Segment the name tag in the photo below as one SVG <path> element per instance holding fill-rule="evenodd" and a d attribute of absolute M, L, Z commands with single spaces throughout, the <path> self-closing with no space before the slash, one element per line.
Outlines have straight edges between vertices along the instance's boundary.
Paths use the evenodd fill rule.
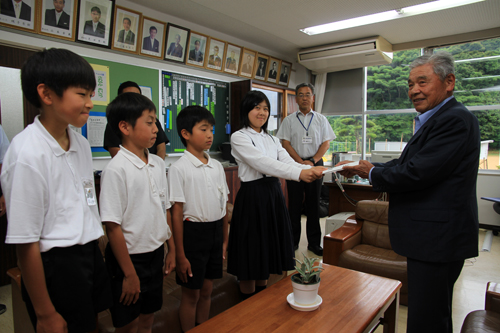
<path fill-rule="evenodd" d="M 82 182 L 86 199 L 89 206 L 93 206 L 96 205 L 96 198 L 95 189 L 93 185 L 93 181 L 88 179 L 84 179 Z"/>
<path fill-rule="evenodd" d="M 303 138 L 302 136 L 302 144 L 312 144 L 313 142 L 313 138 L 308 136 L 304 136 Z"/>
<path fill-rule="evenodd" d="M 160 200 L 161 200 L 162 210 L 165 214 L 166 211 L 166 198 L 165 191 L 163 190 L 161 190 L 159 194 Z"/>

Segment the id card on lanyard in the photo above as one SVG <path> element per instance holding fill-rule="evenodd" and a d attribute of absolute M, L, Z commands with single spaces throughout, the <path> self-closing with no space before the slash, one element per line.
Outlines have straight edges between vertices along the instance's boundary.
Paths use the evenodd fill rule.
<path fill-rule="evenodd" d="M 313 143 L 313 139 L 310 135 L 309 137 L 309 129 L 311 125 L 314 115 L 313 113 L 311 116 L 311 118 L 307 128 L 304 125 L 300 119 L 298 113 L 296 115 L 298 120 L 302 126 L 306 131 L 306 135 L 302 137 L 302 144 L 311 144 Z"/>

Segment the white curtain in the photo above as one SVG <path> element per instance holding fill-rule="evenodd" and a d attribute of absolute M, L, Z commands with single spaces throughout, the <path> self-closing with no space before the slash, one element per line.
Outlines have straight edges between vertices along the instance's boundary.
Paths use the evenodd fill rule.
<path fill-rule="evenodd" d="M 315 111 L 319 113 L 322 113 L 322 108 L 325 95 L 325 92 L 327 80 L 327 73 L 320 73 L 322 74 L 317 74 L 315 80 Z"/>

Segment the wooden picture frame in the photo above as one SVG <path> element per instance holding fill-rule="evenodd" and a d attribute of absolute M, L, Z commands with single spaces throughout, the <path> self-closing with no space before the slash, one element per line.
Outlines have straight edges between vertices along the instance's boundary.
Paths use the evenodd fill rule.
<path fill-rule="evenodd" d="M 213 70 L 222 72 L 223 62 L 225 58 L 226 44 L 228 44 L 224 41 L 210 37 L 208 44 L 209 45 L 208 52 L 208 56 L 205 57 L 205 68 Z"/>
<path fill-rule="evenodd" d="M 256 58 L 257 52 L 249 49 L 243 48 L 240 64 L 240 67 L 238 72 L 239 76 L 247 78 L 253 78 L 254 72 L 254 67 L 256 62 Z"/>
<path fill-rule="evenodd" d="M 268 72 L 269 62 L 269 56 L 259 53 L 258 53 L 256 57 L 254 68 L 254 79 L 262 81 L 266 81 Z"/>
<path fill-rule="evenodd" d="M 284 61 L 282 61 L 281 64 L 280 69 L 280 73 L 278 83 L 279 85 L 288 86 L 290 79 L 292 67 L 292 63 Z"/>
<path fill-rule="evenodd" d="M 226 55 L 224 63 L 223 72 L 235 75 L 238 75 L 238 71 L 240 66 L 241 59 L 242 47 L 233 44 L 227 43 L 226 51 Z"/>
<path fill-rule="evenodd" d="M 78 15 L 77 41 L 108 47 L 110 47 L 111 41 L 112 22 L 114 10 L 114 0 L 79 0 Z"/>
<path fill-rule="evenodd" d="M 206 50 L 207 50 L 208 41 L 209 37 L 206 35 L 197 32 L 191 31 L 189 40 L 188 44 L 189 50 L 185 64 L 198 67 L 204 67 L 205 59 L 207 54 Z M 198 46 L 198 50 L 196 49 Z"/>
<path fill-rule="evenodd" d="M 23 0 L 20 5 L 20 9 L 18 12 L 17 16 L 12 0 L 1 0 L 0 5 L 0 24 L 5 26 L 30 32 L 38 32 L 39 23 L 40 1 L 38 0 Z"/>
<path fill-rule="evenodd" d="M 169 23 L 167 25 L 167 35 L 166 39 L 165 48 L 164 59 L 176 62 L 183 63 L 185 62 L 187 52 L 186 51 L 187 44 L 189 37 L 190 29 Z"/>
<path fill-rule="evenodd" d="M 142 13 L 135 11 L 116 5 L 114 12 L 113 37 L 112 42 L 112 49 L 137 54 L 139 50 L 139 46 L 140 42 L 138 40 L 141 33 Z"/>
<path fill-rule="evenodd" d="M 42 3 L 39 17 L 39 33 L 42 34 L 67 40 L 74 41 L 75 37 L 75 32 L 77 12 L 77 0 L 41 0 Z"/>
<path fill-rule="evenodd" d="M 280 73 L 281 60 L 274 58 L 271 57 L 269 61 L 268 73 L 267 75 L 266 82 L 278 84 L 278 81 Z"/>
<path fill-rule="evenodd" d="M 156 58 L 163 59 L 164 46 L 163 45 L 165 39 L 166 31 L 166 23 L 161 22 L 152 18 L 147 17 L 143 17 L 142 24 L 142 33 L 140 53 L 142 55 L 148 56 Z"/>

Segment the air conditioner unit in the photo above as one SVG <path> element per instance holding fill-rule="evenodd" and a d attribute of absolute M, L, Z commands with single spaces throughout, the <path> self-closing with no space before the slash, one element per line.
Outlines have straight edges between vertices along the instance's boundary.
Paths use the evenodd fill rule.
<path fill-rule="evenodd" d="M 381 36 L 368 38 L 305 49 L 298 52 L 298 59 L 299 63 L 311 70 L 319 73 L 332 72 L 377 65 L 386 64 L 390 64 L 393 58 L 392 49 L 392 45 Z"/>

